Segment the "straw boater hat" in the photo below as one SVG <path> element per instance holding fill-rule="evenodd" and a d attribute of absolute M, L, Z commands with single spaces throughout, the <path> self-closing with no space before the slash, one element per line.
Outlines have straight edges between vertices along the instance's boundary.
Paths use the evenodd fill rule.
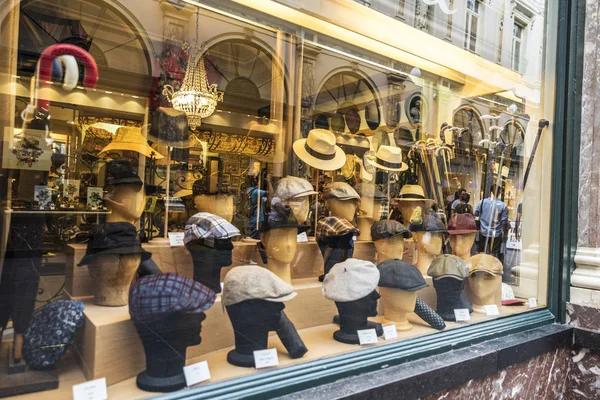
<path fill-rule="evenodd" d="M 402 153 L 401 149 L 397 147 L 387 146 L 379 146 L 375 157 L 371 157 L 367 158 L 370 163 L 379 169 L 387 171 L 399 171 L 397 172 L 408 170 L 408 165 L 402 162 Z"/>
<path fill-rule="evenodd" d="M 134 151 L 149 157 L 153 154 L 156 159 L 161 159 L 165 157 L 150 147 L 141 132 L 141 128 L 137 127 L 122 127 L 117 130 L 114 138 L 111 143 L 106 146 L 100 153 L 101 156 L 111 151 L 123 150 Z"/>
<path fill-rule="evenodd" d="M 303 161 L 312 167 L 326 171 L 331 171 L 339 169 L 346 163 L 346 157 L 344 152 L 340 147 L 336 146 L 336 139 L 334 134 L 328 130 L 320 129 L 312 129 L 309 133 L 306 139 L 300 139 L 294 142 L 293 149 L 296 155 Z"/>

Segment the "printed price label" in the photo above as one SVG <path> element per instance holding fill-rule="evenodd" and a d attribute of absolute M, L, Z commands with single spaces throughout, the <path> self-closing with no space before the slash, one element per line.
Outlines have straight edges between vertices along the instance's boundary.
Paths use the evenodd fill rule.
<path fill-rule="evenodd" d="M 107 393 L 106 378 L 101 378 L 99 379 L 90 381 L 75 385 L 72 386 L 73 398 L 75 400 L 107 400 Z"/>
<path fill-rule="evenodd" d="M 363 330 L 358 330 L 357 332 L 359 340 L 359 344 L 361 345 L 376 344 L 377 342 L 377 334 L 375 329 L 367 329 Z"/>
<path fill-rule="evenodd" d="M 76 207 L 72 205 L 68 207 L 71 209 L 74 209 Z"/>
<path fill-rule="evenodd" d="M 184 246 L 184 233 L 182 232 L 169 232 L 168 235 L 171 247 Z"/>
<path fill-rule="evenodd" d="M 186 381 L 186 385 L 189 387 L 194 385 L 211 379 L 210 371 L 208 365 L 207 361 L 202 361 L 183 368 Z"/>
<path fill-rule="evenodd" d="M 538 306 L 537 299 L 538 298 L 530 298 L 528 299 L 529 307 L 532 308 L 536 308 Z"/>
<path fill-rule="evenodd" d="M 454 309 L 455 318 L 457 322 L 470 321 L 470 314 L 468 309 Z"/>
<path fill-rule="evenodd" d="M 308 242 L 308 238 L 306 232 L 304 232 L 302 233 L 297 235 L 297 243 L 301 243 Z"/>
<path fill-rule="evenodd" d="M 498 316 L 499 314 L 499 310 L 497 306 L 498 305 L 493 304 L 491 305 L 485 305 L 484 307 L 487 316 Z"/>
<path fill-rule="evenodd" d="M 97 207 L 92 207 L 91 209 L 94 211 L 98 209 Z"/>
<path fill-rule="evenodd" d="M 273 348 L 274 349 L 259 350 L 253 352 L 255 364 L 255 367 L 258 369 L 276 366 L 280 365 L 279 364 L 277 350 Z"/>
<path fill-rule="evenodd" d="M 384 340 L 389 340 L 394 339 L 398 337 L 397 333 L 396 324 L 392 324 L 390 325 L 383 326 L 384 336 Z"/>

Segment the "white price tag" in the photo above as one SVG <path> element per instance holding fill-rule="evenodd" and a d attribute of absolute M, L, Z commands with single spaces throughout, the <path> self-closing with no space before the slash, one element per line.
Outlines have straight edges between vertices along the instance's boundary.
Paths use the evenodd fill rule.
<path fill-rule="evenodd" d="M 184 233 L 182 232 L 169 232 L 168 235 L 171 247 L 184 246 Z"/>
<path fill-rule="evenodd" d="M 92 207 L 91 209 L 94 211 L 98 209 L 97 207 Z"/>
<path fill-rule="evenodd" d="M 107 392 L 106 379 L 104 378 L 94 380 L 75 385 L 72 386 L 73 400 L 108 400 Z"/>
<path fill-rule="evenodd" d="M 255 364 L 256 369 L 271 367 L 279 365 L 278 357 L 276 349 L 272 348 L 273 349 L 259 350 L 253 352 Z"/>
<path fill-rule="evenodd" d="M 68 207 L 71 209 L 74 209 L 76 207 L 72 205 Z"/>
<path fill-rule="evenodd" d="M 384 340 L 389 340 L 394 339 L 398 337 L 397 333 L 396 324 L 392 324 L 390 325 L 383 326 L 384 336 Z"/>
<path fill-rule="evenodd" d="M 306 232 L 302 232 L 302 233 L 297 235 L 297 243 L 303 243 L 308 242 L 308 238 Z"/>
<path fill-rule="evenodd" d="M 538 306 L 537 299 L 538 298 L 528 298 L 529 308 L 536 308 Z"/>
<path fill-rule="evenodd" d="M 185 366 L 183 369 L 186 381 L 186 386 L 190 387 L 198 383 L 206 381 L 211 379 L 210 371 L 208 365 L 207 361 L 201 361 L 203 362 L 196 363 L 189 366 Z"/>
<path fill-rule="evenodd" d="M 375 329 L 366 329 L 364 330 L 358 330 L 357 332 L 359 340 L 359 345 L 376 344 L 377 342 L 377 334 Z"/>
<path fill-rule="evenodd" d="M 39 207 L 40 210 L 44 210 L 44 207 L 42 206 Z"/>
<path fill-rule="evenodd" d="M 493 304 L 489 305 L 485 305 L 484 307 L 487 316 L 498 316 L 499 314 L 499 310 L 496 304 Z"/>
<path fill-rule="evenodd" d="M 468 309 L 454 309 L 455 318 L 457 322 L 468 321 L 470 321 L 470 314 Z"/>

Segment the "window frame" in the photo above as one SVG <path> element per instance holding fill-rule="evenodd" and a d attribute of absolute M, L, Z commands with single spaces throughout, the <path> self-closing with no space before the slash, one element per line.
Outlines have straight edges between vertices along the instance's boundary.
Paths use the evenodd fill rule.
<path fill-rule="evenodd" d="M 477 53 L 478 34 L 480 23 L 479 25 L 479 20 L 481 16 L 480 4 L 479 0 L 467 0 L 466 4 L 465 35 L 464 47 L 465 49 L 474 53 Z M 475 32 L 472 32 L 472 25 L 474 19 L 476 23 Z M 474 6 L 472 9 L 469 5 L 471 1 Z M 472 42 L 475 44 L 472 47 Z"/>

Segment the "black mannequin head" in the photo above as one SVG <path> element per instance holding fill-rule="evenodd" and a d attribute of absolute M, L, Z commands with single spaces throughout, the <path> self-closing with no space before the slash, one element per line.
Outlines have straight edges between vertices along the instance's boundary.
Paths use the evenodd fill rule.
<path fill-rule="evenodd" d="M 221 293 L 220 281 L 221 269 L 232 264 L 232 252 L 233 246 L 230 239 L 219 240 L 215 247 L 210 247 L 202 244 L 202 240 L 191 241 L 185 245 L 192 256 L 194 267 L 193 279 L 207 286 L 216 293 Z"/>
<path fill-rule="evenodd" d="M 433 279 L 433 285 L 436 291 L 437 297 L 437 312 L 445 321 L 455 321 L 454 309 L 468 308 L 471 313 L 473 311 L 472 307 L 462 292 L 464 285 L 464 280 L 460 280 L 448 277 L 447 278 Z"/>
<path fill-rule="evenodd" d="M 378 291 L 373 291 L 368 295 L 358 300 L 347 302 L 335 302 L 340 316 L 340 330 L 334 333 L 334 339 L 346 343 L 359 344 L 358 339 L 357 330 L 376 328 L 376 326 L 368 321 L 368 317 L 372 317 L 377 316 L 377 304 L 380 297 Z"/>

